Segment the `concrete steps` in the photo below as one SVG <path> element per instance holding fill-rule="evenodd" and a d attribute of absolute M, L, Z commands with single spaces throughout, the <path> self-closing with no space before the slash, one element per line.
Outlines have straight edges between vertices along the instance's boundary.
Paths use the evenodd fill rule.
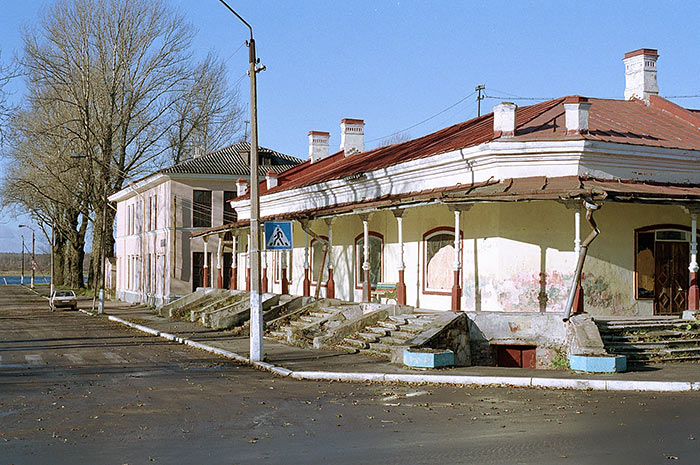
<path fill-rule="evenodd" d="M 392 351 L 395 347 L 403 345 L 418 334 L 435 319 L 436 313 L 416 314 L 390 316 L 344 339 L 336 347 L 343 350 L 359 352 L 363 354 L 390 360 Z"/>
<path fill-rule="evenodd" d="M 647 317 L 638 319 L 595 319 L 606 350 L 611 354 L 626 355 L 628 363 L 637 364 L 668 362 L 682 362 L 700 360 L 700 324 L 696 322 L 672 317 L 663 317 L 651 318 Z"/>

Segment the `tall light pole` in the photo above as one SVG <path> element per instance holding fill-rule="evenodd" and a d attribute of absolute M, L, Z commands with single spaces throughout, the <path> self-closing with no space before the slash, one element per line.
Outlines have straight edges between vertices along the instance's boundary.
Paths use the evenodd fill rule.
<path fill-rule="evenodd" d="M 32 263 L 31 270 L 32 270 L 30 287 L 33 289 L 35 288 L 35 271 L 36 267 L 35 254 L 35 230 L 27 225 L 21 224 L 17 226 L 20 228 L 26 228 L 32 231 Z M 23 260 L 23 271 L 24 269 L 24 258 Z M 23 250 L 24 248 L 24 240 L 23 242 Z M 24 276 L 24 270 L 22 274 Z"/>
<path fill-rule="evenodd" d="M 25 246 L 24 241 L 24 237 L 25 236 L 21 235 L 22 242 L 21 251 L 21 280 L 19 284 L 24 285 L 25 264 L 24 255 L 24 250 Z"/>
<path fill-rule="evenodd" d="M 219 0 L 225 7 L 247 26 L 250 32 L 250 38 L 247 44 L 249 48 L 250 106 L 251 130 L 250 175 L 251 193 L 250 233 L 251 238 L 250 251 L 250 361 L 262 361 L 264 357 L 262 308 L 261 303 L 260 235 L 259 206 L 258 157 L 257 97 L 256 78 L 257 72 L 264 70 L 264 66 L 257 67 L 259 61 L 256 56 L 252 26 L 247 22 L 223 0 Z"/>

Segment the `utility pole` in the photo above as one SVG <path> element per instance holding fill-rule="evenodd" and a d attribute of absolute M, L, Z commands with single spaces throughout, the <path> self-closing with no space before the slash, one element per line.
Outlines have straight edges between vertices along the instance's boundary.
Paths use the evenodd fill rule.
<path fill-rule="evenodd" d="M 477 85 L 474 90 L 478 93 L 477 98 L 478 113 L 477 116 L 481 116 L 481 101 L 486 97 L 482 93 L 483 90 L 485 90 L 485 86 L 486 85 L 482 84 L 481 85 Z"/>
<path fill-rule="evenodd" d="M 35 271 L 36 267 L 35 254 L 35 230 L 27 225 L 21 224 L 17 226 L 20 228 L 26 228 L 32 231 L 32 243 L 31 266 L 32 270 L 31 281 L 31 289 L 35 289 Z M 22 243 L 23 241 L 22 250 L 22 285 L 24 280 L 24 239 L 22 235 Z"/>
<path fill-rule="evenodd" d="M 249 48 L 250 106 L 251 128 L 251 148 L 249 160 L 250 168 L 250 183 L 251 187 L 250 196 L 251 201 L 250 224 L 250 233 L 251 243 L 249 248 L 250 260 L 250 361 L 262 361 L 264 357 L 263 338 L 263 326 L 261 296 L 261 276 L 260 227 L 258 165 L 257 91 L 256 84 L 256 74 L 266 68 L 258 65 L 259 61 L 256 56 L 255 43 L 251 26 L 223 0 L 219 1 L 242 22 L 247 26 L 250 32 L 250 38 L 247 44 Z"/>

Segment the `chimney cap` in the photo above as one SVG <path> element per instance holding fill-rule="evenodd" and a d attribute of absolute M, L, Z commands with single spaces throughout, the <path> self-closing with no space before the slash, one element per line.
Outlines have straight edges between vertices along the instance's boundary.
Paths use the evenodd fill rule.
<path fill-rule="evenodd" d="M 633 56 L 644 55 L 659 56 L 658 51 L 657 49 L 645 48 L 641 48 L 636 50 L 625 53 L 624 58 L 625 59 L 635 57 Z"/>
<path fill-rule="evenodd" d="M 308 135 L 321 135 L 330 136 L 330 133 L 325 131 L 315 131 L 311 130 L 313 131 L 309 131 Z"/>
<path fill-rule="evenodd" d="M 266 174 L 266 176 L 274 176 L 274 177 L 278 176 L 278 173 L 273 170 L 269 170 Z"/>
<path fill-rule="evenodd" d="M 246 183 L 247 185 L 248 181 L 248 180 L 244 178 L 240 178 L 235 182 L 238 183 Z"/>
<path fill-rule="evenodd" d="M 364 124 L 364 120 L 361 119 L 345 118 L 341 120 L 341 123 L 354 124 Z"/>
<path fill-rule="evenodd" d="M 588 98 L 586 97 L 581 96 L 577 95 L 573 95 L 571 96 L 567 96 L 564 100 L 563 104 L 573 104 L 590 103 Z"/>

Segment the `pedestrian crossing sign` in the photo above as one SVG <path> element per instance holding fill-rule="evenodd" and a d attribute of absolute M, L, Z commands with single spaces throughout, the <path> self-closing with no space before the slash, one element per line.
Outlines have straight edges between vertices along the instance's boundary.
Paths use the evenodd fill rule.
<path fill-rule="evenodd" d="M 274 222 L 264 222 L 265 250 L 291 250 L 293 242 L 292 229 L 292 221 L 276 221 Z"/>

